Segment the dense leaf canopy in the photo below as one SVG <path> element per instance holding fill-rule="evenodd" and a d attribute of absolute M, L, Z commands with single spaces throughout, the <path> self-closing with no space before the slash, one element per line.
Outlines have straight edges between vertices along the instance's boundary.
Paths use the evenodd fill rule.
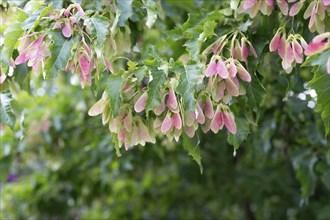
<path fill-rule="evenodd" d="M 50 0 L 12 1 L 0 0 L 1 20 L 0 36 L 1 58 L 0 149 L 1 171 L 1 218 L 6 219 L 252 219 L 330 219 L 330 45 L 330 0 L 133 0 Z"/>

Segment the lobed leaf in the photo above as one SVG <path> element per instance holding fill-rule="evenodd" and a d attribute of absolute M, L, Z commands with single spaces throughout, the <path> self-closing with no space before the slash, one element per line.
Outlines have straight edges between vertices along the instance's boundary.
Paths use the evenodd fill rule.
<path fill-rule="evenodd" d="M 121 104 L 122 99 L 121 96 L 121 90 L 124 82 L 122 78 L 122 75 L 109 75 L 109 77 L 107 85 L 107 91 L 109 98 L 109 100 L 110 108 L 113 113 L 113 117 L 115 117 L 118 115 Z"/>
<path fill-rule="evenodd" d="M 183 145 L 184 149 L 188 152 L 188 156 L 189 154 L 196 162 L 199 166 L 201 174 L 203 173 L 203 167 L 201 161 L 202 159 L 200 153 L 199 145 L 200 141 L 197 135 L 196 135 L 192 138 L 188 137 L 187 135 L 183 135 Z"/>
<path fill-rule="evenodd" d="M 229 144 L 233 145 L 235 150 L 237 150 L 243 142 L 248 136 L 251 132 L 250 133 L 250 128 L 248 120 L 242 117 L 237 117 L 236 115 L 235 120 L 235 122 L 237 127 L 237 131 L 235 135 L 229 133 L 227 140 Z"/>
<path fill-rule="evenodd" d="M 39 9 L 32 13 L 28 19 L 26 19 L 22 25 L 22 28 L 25 29 L 30 29 L 30 31 L 33 31 L 39 24 L 42 18 L 46 16 L 49 12 L 53 10 L 53 5 L 51 4 L 47 7 L 43 7 Z"/>
<path fill-rule="evenodd" d="M 161 90 L 162 86 L 165 81 L 166 77 L 166 75 L 162 70 L 158 70 L 154 68 L 151 74 L 153 78 L 151 82 L 149 83 L 148 92 L 148 98 L 146 104 L 146 109 L 145 107 L 146 112 L 147 112 L 153 109 L 161 104 Z"/>
<path fill-rule="evenodd" d="M 195 64 L 188 64 L 183 67 L 185 68 L 178 68 L 177 70 L 179 71 L 180 75 L 179 84 L 177 88 L 178 93 L 182 95 L 184 105 L 188 110 L 193 111 L 195 110 L 196 101 L 194 97 L 195 92 L 199 83 L 202 82 L 204 75 L 201 70 L 201 66 L 200 62 Z"/>
<path fill-rule="evenodd" d="M 317 108 L 321 113 L 321 117 L 324 123 L 325 128 L 326 132 L 326 136 L 330 134 L 330 82 L 330 75 L 325 72 L 320 68 L 317 72 L 314 73 L 314 77 L 313 78 L 308 84 L 308 86 L 315 90 L 317 94 Z"/>
<path fill-rule="evenodd" d="M 143 2 L 146 8 L 147 12 L 147 19 L 146 24 L 148 28 L 151 28 L 157 19 L 157 12 L 156 3 L 152 0 L 144 0 Z"/>
<path fill-rule="evenodd" d="M 257 116 L 256 120 L 260 119 L 259 118 L 259 107 L 266 93 L 266 91 L 264 87 L 256 75 L 252 73 L 253 74 L 250 74 L 252 79 L 251 82 L 248 83 L 244 82 L 244 85 L 246 89 L 246 95 L 248 99 L 248 105 L 250 106 Z"/>
<path fill-rule="evenodd" d="M 10 104 L 12 99 L 10 94 L 8 93 L 2 93 L 0 96 L 1 96 L 0 103 L 0 123 L 8 125 L 9 127 L 13 129 L 15 125 L 16 121 L 15 115 L 13 113 Z"/>
<path fill-rule="evenodd" d="M 52 4 L 54 9 L 57 10 L 61 10 L 63 7 L 63 0 L 46 0 L 45 2 L 49 4 Z"/>
<path fill-rule="evenodd" d="M 5 37 L 4 45 L 1 51 L 1 69 L 6 73 L 9 66 L 9 62 L 15 48 L 15 47 L 24 31 L 21 26 L 22 26 L 22 22 L 27 18 L 28 18 L 28 14 L 22 11 L 23 10 L 18 10 L 17 13 L 17 17 L 16 22 L 8 26 L 4 33 L 4 39 Z"/>
<path fill-rule="evenodd" d="M 120 14 L 118 20 L 118 26 L 122 27 L 126 24 L 125 23 L 133 14 L 132 4 L 133 0 L 117 0 L 117 6 L 120 12 Z"/>
<path fill-rule="evenodd" d="M 330 80 L 330 76 L 328 73 L 327 75 L 326 64 L 327 60 L 330 55 L 330 51 L 326 51 L 326 52 L 308 57 L 302 66 L 305 66 L 309 65 L 318 67 L 317 68 L 317 69 L 312 80 L 308 82 L 308 86 L 315 90 L 317 94 L 317 108 L 321 113 L 321 117 L 324 123 L 325 128 L 326 132 L 326 135 L 330 134 Z"/>
<path fill-rule="evenodd" d="M 62 33 L 59 31 L 55 31 L 50 33 L 52 37 L 54 42 L 50 49 L 51 53 L 51 55 L 48 59 L 45 65 L 45 70 L 47 79 L 48 78 L 53 78 L 57 76 L 59 72 L 60 71 L 64 69 L 68 61 L 71 57 L 71 47 L 73 46 L 74 42 L 73 38 L 69 38 L 69 39 L 63 37 Z"/>
<path fill-rule="evenodd" d="M 108 28 L 110 24 L 109 20 L 104 17 L 100 16 L 94 16 L 87 20 L 86 19 L 88 29 L 90 29 L 91 33 L 93 38 L 97 37 L 97 46 L 100 47 L 102 47 L 101 46 L 105 40 L 107 35 L 109 34 L 109 28 Z"/>

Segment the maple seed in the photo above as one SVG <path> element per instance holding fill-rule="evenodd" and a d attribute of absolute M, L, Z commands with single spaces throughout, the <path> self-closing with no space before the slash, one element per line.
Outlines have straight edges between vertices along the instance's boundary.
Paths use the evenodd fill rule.
<path fill-rule="evenodd" d="M 319 35 L 313 38 L 312 42 L 310 42 L 304 52 L 306 56 L 310 56 L 314 54 L 318 53 L 328 48 L 329 46 L 330 32 L 328 32 Z"/>
<path fill-rule="evenodd" d="M 214 118 L 212 119 L 210 127 L 211 129 L 214 133 L 218 133 L 219 130 L 222 129 L 222 128 L 224 124 L 223 118 L 223 114 L 220 108 L 218 107 L 214 115 Z"/>
<path fill-rule="evenodd" d="M 174 93 L 173 89 L 170 89 L 168 98 L 168 102 L 167 103 L 169 108 L 173 111 L 174 109 L 174 112 L 176 108 L 177 110 L 178 105 L 175 93 Z"/>
<path fill-rule="evenodd" d="M 166 107 L 165 100 L 165 96 L 163 96 L 162 100 L 160 105 L 154 109 L 154 113 L 158 116 L 162 114 L 164 111 Z"/>
<path fill-rule="evenodd" d="M 210 77 L 216 74 L 217 72 L 217 64 L 215 60 L 214 60 L 212 61 L 211 61 L 207 68 L 205 72 L 205 76 L 208 77 Z"/>
<path fill-rule="evenodd" d="M 137 101 L 134 106 L 134 110 L 138 113 L 143 111 L 145 108 L 146 103 L 148 96 L 147 92 L 145 91 L 140 97 Z"/>
<path fill-rule="evenodd" d="M 230 112 L 224 111 L 223 116 L 223 120 L 224 124 L 229 132 L 233 134 L 236 134 L 236 124 L 234 120 L 233 114 Z"/>
<path fill-rule="evenodd" d="M 237 69 L 235 64 L 233 59 L 232 61 L 231 59 L 229 66 L 229 72 L 231 77 L 235 77 L 237 73 Z"/>
<path fill-rule="evenodd" d="M 80 5 L 81 4 L 75 3 L 75 6 L 77 10 L 79 15 L 82 16 L 84 16 L 84 12 Z"/>
<path fill-rule="evenodd" d="M 182 127 L 182 122 L 181 117 L 179 113 L 174 113 L 173 120 L 173 124 L 176 129 L 181 129 Z"/>
<path fill-rule="evenodd" d="M 280 31 L 278 31 L 273 38 L 270 43 L 269 48 L 269 49 L 271 52 L 279 50 L 278 49 L 281 37 L 280 33 L 278 32 Z"/>
<path fill-rule="evenodd" d="M 223 79 L 229 78 L 227 77 L 229 76 L 226 66 L 222 60 L 219 60 L 217 64 L 217 72 L 219 76 Z"/>
<path fill-rule="evenodd" d="M 200 124 L 204 124 L 205 122 L 205 117 L 201 107 L 199 103 L 198 102 L 196 106 L 197 114 L 196 121 Z"/>
<path fill-rule="evenodd" d="M 79 55 L 78 53 L 78 59 L 80 67 L 81 70 L 84 75 L 88 75 L 90 71 L 90 65 L 89 61 L 85 56 L 80 53 Z"/>
<path fill-rule="evenodd" d="M 161 131 L 164 135 L 165 134 L 171 129 L 173 125 L 173 121 L 170 116 L 170 113 L 168 112 L 161 126 Z"/>
<path fill-rule="evenodd" d="M 212 119 L 214 115 L 214 112 L 212 102 L 210 98 L 211 97 L 207 97 L 206 101 L 204 105 L 204 113 L 207 118 Z"/>
<path fill-rule="evenodd" d="M 63 36 L 67 38 L 71 37 L 71 36 L 73 32 L 72 28 L 69 22 L 66 22 L 63 28 L 62 27 L 62 32 Z"/>
<path fill-rule="evenodd" d="M 242 58 L 245 62 L 246 61 L 248 56 L 248 48 L 246 44 L 246 42 L 244 38 L 242 38 L 241 40 L 242 48 L 241 50 Z"/>

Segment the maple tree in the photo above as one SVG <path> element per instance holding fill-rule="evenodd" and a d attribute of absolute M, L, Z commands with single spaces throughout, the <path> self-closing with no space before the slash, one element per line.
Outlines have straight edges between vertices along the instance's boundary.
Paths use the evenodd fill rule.
<path fill-rule="evenodd" d="M 102 120 L 101 128 L 110 131 L 111 140 L 118 156 L 123 154 L 122 148 L 129 150 L 138 145 L 157 144 L 164 140 L 181 143 L 203 171 L 199 144 L 205 135 L 215 135 L 220 132 L 234 148 L 234 155 L 237 150 L 262 123 L 267 114 L 266 110 L 272 99 L 269 95 L 273 83 L 283 86 L 281 81 L 270 82 L 270 72 L 287 81 L 283 89 L 283 102 L 289 98 L 296 85 L 300 84 L 299 91 L 295 95 L 310 95 L 311 90 L 317 94 L 310 101 L 317 104 L 311 108 L 314 113 L 320 115 L 323 122 L 322 135 L 326 142 L 329 138 L 330 128 L 330 25 L 330 0 L 251 0 L 199 1 L 198 6 L 194 5 L 194 1 L 160 1 L 148 0 L 86 1 L 46 0 L 42 1 L 1 2 L 3 24 L 1 30 L 4 40 L 1 46 L 1 124 L 8 126 L 13 130 L 22 129 L 21 111 L 14 111 L 12 106 L 21 90 L 33 94 L 40 81 L 48 82 L 58 77 L 79 78 L 81 92 L 92 91 L 97 100 L 89 106 L 88 116 L 101 116 Z M 309 76 L 300 76 L 308 70 Z M 312 193 L 306 192 L 306 198 Z M 188 9 L 183 9 L 186 3 Z"/>

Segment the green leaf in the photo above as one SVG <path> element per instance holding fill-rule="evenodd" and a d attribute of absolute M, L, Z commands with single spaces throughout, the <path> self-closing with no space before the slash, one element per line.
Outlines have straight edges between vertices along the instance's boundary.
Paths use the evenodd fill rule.
<path fill-rule="evenodd" d="M 189 39 L 184 45 L 187 49 L 188 52 L 193 60 L 198 60 L 198 56 L 200 52 L 200 49 L 202 44 L 202 40 L 198 38 L 200 34 L 203 30 L 203 26 L 200 24 L 195 24 L 195 23 L 200 21 L 199 18 L 196 22 L 196 17 L 198 16 L 190 16 L 189 14 L 188 20 L 183 24 L 183 28 L 182 28 L 184 32 L 183 31 L 182 35 L 186 34 Z"/>
<path fill-rule="evenodd" d="M 320 54 L 314 54 L 314 55 L 307 57 L 304 62 L 301 66 L 301 67 L 310 66 L 313 60 L 314 60 L 320 57 Z"/>
<path fill-rule="evenodd" d="M 0 93 L 1 98 L 0 103 L 0 123 L 6 124 L 7 125 L 11 128 L 13 129 L 15 125 L 16 121 L 15 115 L 13 113 L 11 108 L 10 103 L 12 99 L 10 93 L 2 93 L 1 95 Z"/>
<path fill-rule="evenodd" d="M 118 115 L 121 104 L 122 99 L 121 96 L 121 91 L 123 83 L 122 75 L 120 74 L 118 75 L 110 75 L 108 78 L 107 88 L 107 92 L 109 97 L 110 103 L 110 109 L 111 109 L 113 113 L 113 117 L 115 117 Z"/>
<path fill-rule="evenodd" d="M 326 68 L 327 68 L 326 66 L 327 60 L 330 56 L 330 50 L 328 50 L 321 54 L 315 54 L 307 58 L 305 62 L 301 65 L 304 66 L 309 66 L 307 65 L 314 66 L 318 66 L 320 67 L 322 71 L 326 72 L 327 71 Z"/>
<path fill-rule="evenodd" d="M 323 173 L 321 177 L 321 179 L 323 183 L 327 188 L 328 189 L 330 189 L 330 166 L 327 166 L 327 168 Z"/>
<path fill-rule="evenodd" d="M 51 4 L 53 4 L 53 8 L 56 10 L 61 10 L 63 7 L 63 0 L 46 0 L 46 3 Z"/>
<path fill-rule="evenodd" d="M 118 137 L 119 136 L 113 133 L 112 136 L 112 141 L 114 145 L 114 149 L 115 147 L 117 157 L 121 157 L 122 156 L 120 150 L 119 142 Z"/>
<path fill-rule="evenodd" d="M 231 0 L 230 3 L 230 7 L 232 10 L 236 10 L 237 9 L 239 4 L 239 0 Z"/>
<path fill-rule="evenodd" d="M 142 66 L 137 68 L 134 70 L 134 73 L 137 79 L 137 82 L 141 82 L 147 73 L 148 69 L 146 66 Z"/>
<path fill-rule="evenodd" d="M 315 189 L 316 185 L 316 178 L 314 170 L 315 165 L 318 160 L 316 156 L 312 153 L 310 149 L 308 149 L 300 152 L 292 158 L 293 167 L 296 173 L 296 177 L 300 183 L 301 185 L 301 192 L 303 199 L 307 200 L 308 197 L 314 194 Z"/>
<path fill-rule="evenodd" d="M 127 64 L 129 70 L 135 69 L 135 67 L 139 64 L 136 62 L 128 61 Z"/>
<path fill-rule="evenodd" d="M 214 30 L 218 24 L 223 18 L 223 14 L 219 11 L 214 11 L 216 12 L 211 12 L 207 14 L 206 18 L 201 17 L 199 14 L 189 15 L 189 17 L 187 21 L 182 25 L 182 35 L 187 38 L 189 39 L 184 45 L 187 49 L 188 52 L 193 60 L 197 61 L 198 59 L 198 55 L 200 54 L 200 50 L 203 42 L 208 38 L 214 35 L 215 35 Z"/>
<path fill-rule="evenodd" d="M 100 47 L 102 47 L 101 46 L 105 40 L 109 32 L 109 28 L 110 22 L 104 17 L 99 16 L 95 16 L 87 20 L 87 28 L 91 31 L 93 38 L 97 37 L 97 46 Z"/>
<path fill-rule="evenodd" d="M 31 92 L 30 83 L 30 77 L 29 70 L 27 64 L 28 63 L 23 63 L 19 65 L 16 65 L 16 66 L 14 70 L 15 83 L 16 82 L 19 84 L 20 88 L 28 92 L 29 93 Z"/>
<path fill-rule="evenodd" d="M 14 23 L 7 28 L 4 35 L 5 35 L 5 39 L 4 46 L 1 52 L 1 59 L 4 66 L 1 68 L 5 68 L 2 70 L 6 70 L 8 68 L 10 59 L 12 56 L 13 51 L 18 40 L 21 36 L 23 32 L 23 29 L 21 29 L 21 24 L 19 23 Z"/>
<path fill-rule="evenodd" d="M 123 27 L 128 19 L 129 18 L 133 15 L 132 4 L 133 0 L 117 0 L 117 6 L 120 11 L 120 14 L 118 22 L 118 26 Z"/>
<path fill-rule="evenodd" d="M 200 53 L 201 43 L 198 39 L 195 39 L 187 41 L 184 45 L 187 49 L 187 50 L 189 53 L 189 54 L 193 60 L 198 60 L 198 56 Z"/>
<path fill-rule="evenodd" d="M 23 29 L 21 28 L 22 24 L 22 23 L 28 16 L 29 15 L 19 9 L 17 12 L 18 13 L 16 21 L 18 22 L 12 24 L 8 26 L 4 33 L 4 37 L 5 41 L 4 42 L 4 46 L 1 52 L 1 68 L 3 72 L 7 72 L 7 71 L 9 64 L 10 59 L 12 56 L 13 51 L 19 39 L 23 33 Z"/>
<path fill-rule="evenodd" d="M 252 109 L 255 113 L 257 117 L 256 120 L 257 122 L 259 118 L 259 107 L 266 93 L 266 91 L 265 89 L 256 75 L 252 73 L 251 75 L 252 79 L 253 80 L 249 83 L 247 83 L 243 82 L 246 89 L 246 96 L 248 99 L 248 105 L 251 106 Z"/>
<path fill-rule="evenodd" d="M 143 60 L 142 62 L 144 65 L 153 67 L 157 67 L 161 65 L 161 61 L 157 59 L 152 59 L 152 60 L 150 59 L 148 60 Z"/>
<path fill-rule="evenodd" d="M 234 135 L 230 133 L 228 136 L 228 143 L 234 146 L 234 149 L 237 150 L 245 139 L 247 138 L 250 133 L 250 128 L 248 120 L 244 118 L 240 117 L 235 117 L 235 121 L 237 128 L 237 133 Z"/>
<path fill-rule="evenodd" d="M 184 66 L 184 69 L 180 67 L 176 68 L 178 69 L 176 70 L 180 72 L 179 86 L 178 84 L 177 90 L 179 94 L 181 94 L 185 108 L 191 111 L 195 110 L 196 99 L 195 101 L 194 95 L 197 85 L 202 82 L 203 77 L 204 75 L 201 70 L 202 69 L 201 64 L 197 63 L 198 64 L 188 64 Z"/>
<path fill-rule="evenodd" d="M 52 4 L 47 7 L 43 8 L 41 8 L 32 13 L 28 19 L 26 19 L 22 25 L 22 28 L 25 29 L 30 29 L 30 31 L 33 31 L 39 24 L 42 18 L 46 16 L 49 12 L 53 10 L 53 6 Z"/>
<path fill-rule="evenodd" d="M 321 117 L 324 123 L 327 136 L 330 132 L 330 86 L 329 88 L 330 82 L 330 76 L 327 72 L 326 66 L 327 60 L 330 55 L 330 51 L 328 50 L 321 54 L 316 54 L 309 57 L 306 60 L 301 66 L 314 66 L 316 69 L 313 79 L 308 83 L 308 86 L 315 90 L 317 94 L 317 108 L 321 113 Z"/>
<path fill-rule="evenodd" d="M 12 166 L 13 159 L 12 159 L 13 157 L 9 155 L 6 156 L 1 158 L 0 165 L 1 169 L 0 176 L 0 181 L 2 182 L 6 182 L 8 177 L 8 175 Z M 3 146 L 6 147 L 8 146 Z"/>
<path fill-rule="evenodd" d="M 147 10 L 147 19 L 146 24 L 148 28 L 151 28 L 157 19 L 157 10 L 155 1 L 151 0 L 144 0 L 143 2 Z"/>
<path fill-rule="evenodd" d="M 325 126 L 326 134 L 327 136 L 330 132 L 330 81 L 330 75 L 323 71 L 322 72 L 321 67 L 314 75 L 313 79 L 308 83 L 308 86 L 315 90 L 317 94 L 317 108 L 321 113 L 321 117 L 323 121 Z"/>
<path fill-rule="evenodd" d="M 162 86 L 165 81 L 166 77 L 166 74 L 161 70 L 157 70 L 155 67 L 151 73 L 153 78 L 149 85 L 147 93 L 148 93 L 148 98 L 146 104 L 146 112 L 147 112 L 160 105 L 161 103 L 161 90 Z"/>
<path fill-rule="evenodd" d="M 51 53 L 51 55 L 48 59 L 45 65 L 45 69 L 47 78 L 53 78 L 57 76 L 59 71 L 64 69 L 68 61 L 71 57 L 71 48 L 74 43 L 74 42 L 73 38 L 65 39 L 60 31 L 55 31 L 50 33 L 52 37 L 54 42 L 50 49 Z"/>
<path fill-rule="evenodd" d="M 188 156 L 189 154 L 196 162 L 199 166 L 201 174 L 203 173 L 203 167 L 201 161 L 202 159 L 200 153 L 199 145 L 200 141 L 197 135 L 196 135 L 192 138 L 188 137 L 187 135 L 183 135 L 183 145 L 184 149 L 188 152 Z"/>

